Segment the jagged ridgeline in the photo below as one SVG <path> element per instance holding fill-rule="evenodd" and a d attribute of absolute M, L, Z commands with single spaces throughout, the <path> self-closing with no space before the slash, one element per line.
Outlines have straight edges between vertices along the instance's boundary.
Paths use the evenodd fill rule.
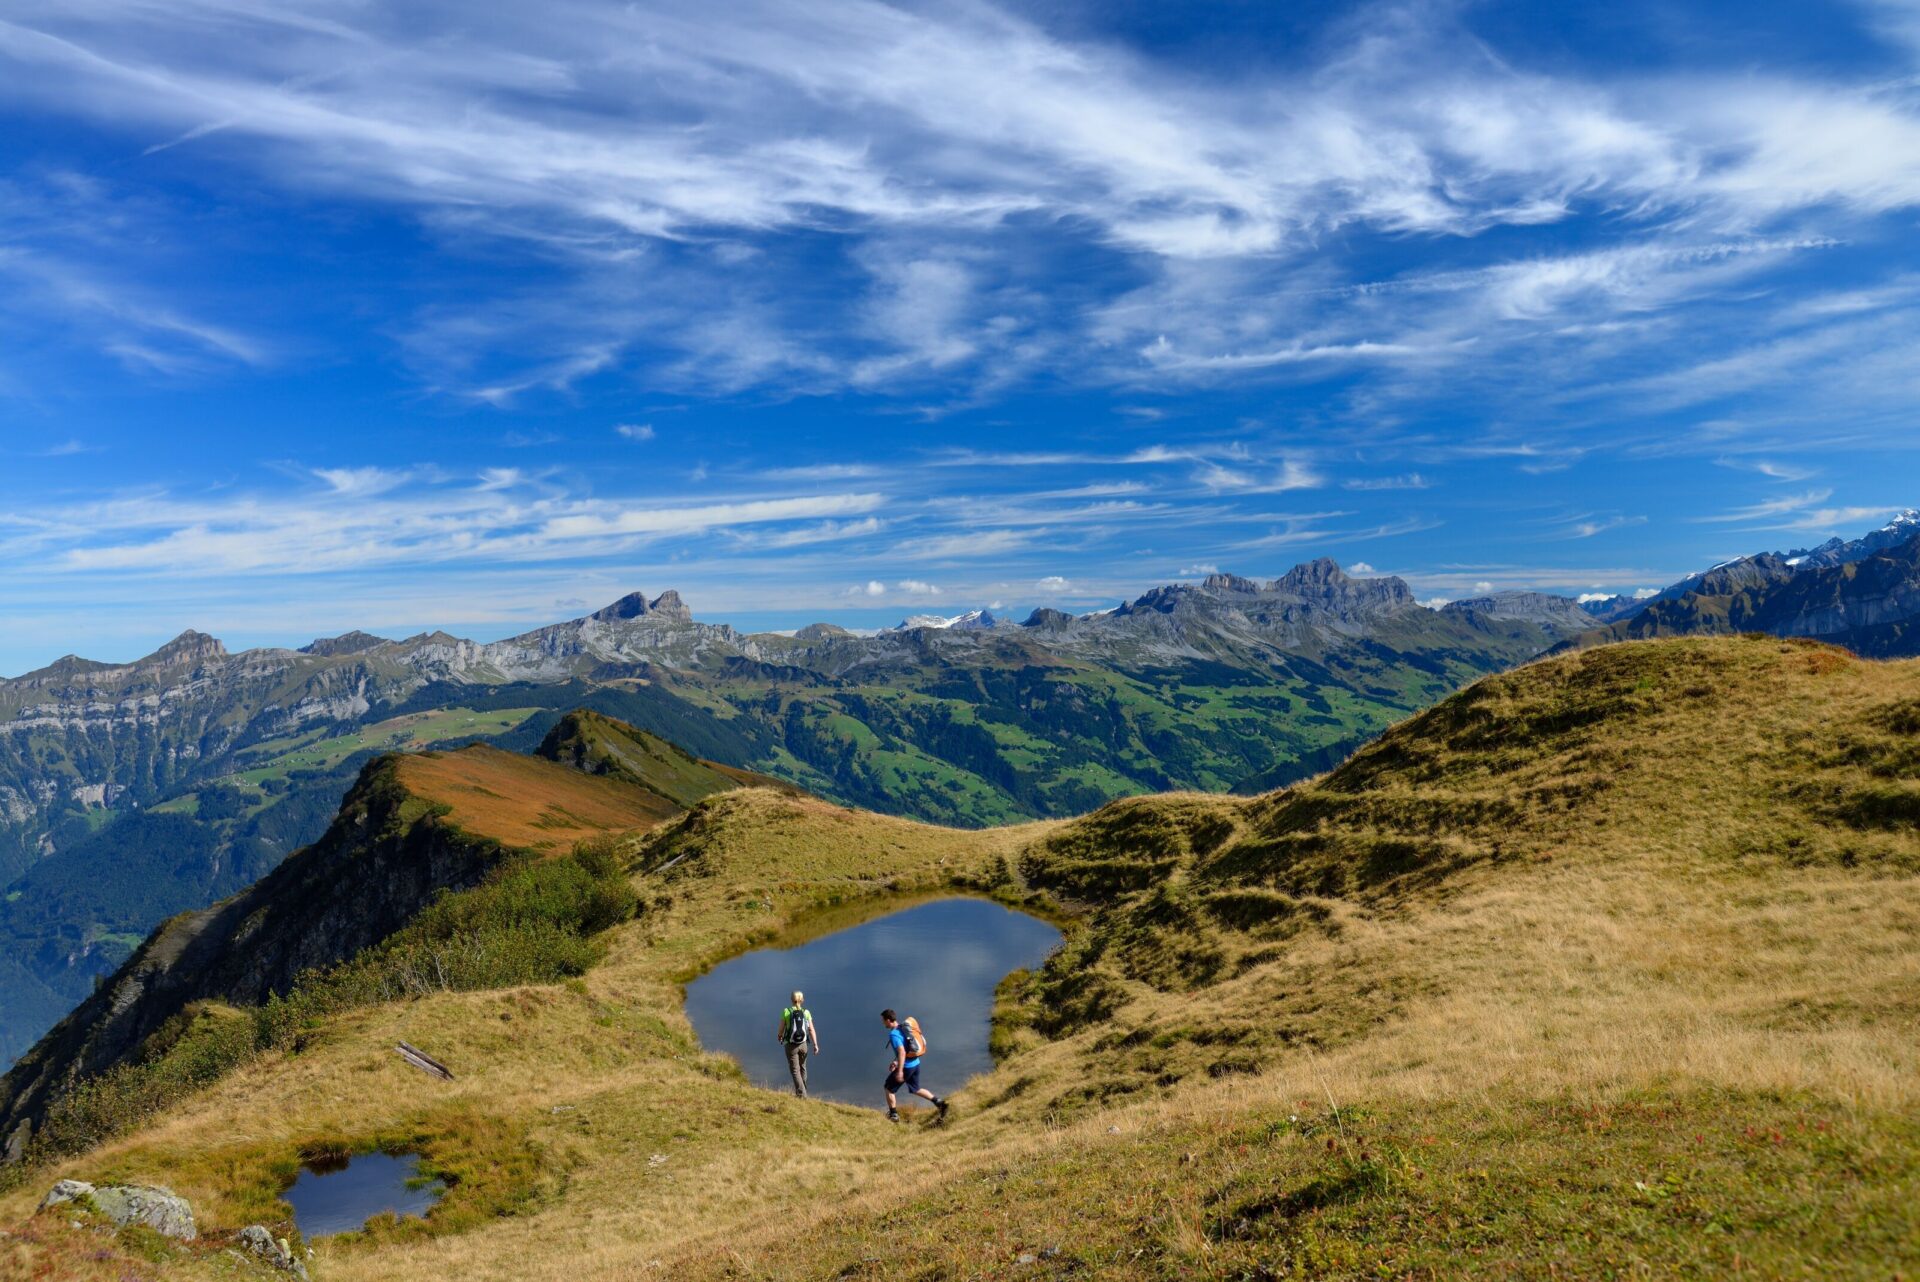
<path fill-rule="evenodd" d="M 0 1196 L 0 1223 L 21 1222 L 56 1177 L 162 1182 L 191 1199 L 210 1246 L 176 1252 L 161 1277 L 217 1277 L 221 1233 L 284 1219 L 278 1184 L 302 1152 L 395 1145 L 423 1153 L 451 1190 L 432 1218 L 320 1244 L 315 1269 L 337 1277 L 892 1277 L 906 1240 L 920 1277 L 1053 1271 L 1094 1277 L 1672 1275 L 1887 1276 L 1919 1265 L 1920 1145 L 1920 662 L 1874 663 L 1816 644 L 1730 638 L 1629 643 L 1581 652 L 1487 679 L 1398 726 L 1325 776 L 1252 798 L 1188 793 L 1124 799 L 1081 818 L 983 830 L 933 827 L 736 781 L 679 812 L 623 775 L 667 750 L 597 718 L 578 718 L 546 746 L 570 765 L 482 748 L 405 760 L 369 774 L 335 827 L 342 845 L 290 859 L 263 887 L 313 858 L 437 858 L 470 882 L 316 976 L 292 1037 L 259 1036 L 276 1004 L 203 999 L 119 1061 L 179 1070 L 123 1130 L 76 1116 L 26 1187 Z M 928 1134 L 894 1132 L 876 1113 L 756 1092 L 693 1040 L 679 998 L 688 977 L 756 942 L 845 924 L 911 895 L 986 893 L 1061 921 L 1067 942 L 1044 966 L 1001 985 L 994 1028 L 998 1068 L 959 1092 L 956 1120 Z M 431 955 L 534 920 L 551 927 L 536 976 L 396 982 Z M 25 1268 L 123 1268 L 122 1247 L 52 1216 L 10 1243 Z M 255 936 L 225 937 L 197 967 L 207 977 L 249 972 Z M 246 1067 L 226 1072 L 205 1049 L 232 1027 L 248 1030 Z M 452 1083 L 414 1071 L 390 1052 L 404 1039 L 456 1069 Z M 860 1029 L 826 1029 L 828 1053 L 859 1054 Z M 121 1016 L 110 999 L 89 1011 L 101 1029 Z M 162 1000 L 158 984 L 125 1000 L 133 1010 Z M 59 1029 L 41 1051 L 89 1034 Z"/>
<path fill-rule="evenodd" d="M 394 641 L 356 631 L 296 649 L 229 654 L 216 639 L 192 632 L 132 665 L 70 659 L 0 684 L 0 1064 L 12 1059 L 113 969 L 160 918 L 236 893 L 321 834 L 362 767 L 379 752 L 486 741 L 519 751 L 539 743 L 567 710 L 586 707 L 708 758 L 868 808 L 966 826 L 1081 813 L 1116 797 L 1175 788 L 1257 791 L 1331 767 L 1357 743 L 1476 677 L 1528 658 L 1593 623 L 1567 600 L 1516 593 L 1427 610 L 1397 578 L 1351 578 L 1324 560 L 1264 583 L 1229 575 L 1154 590 L 1116 610 L 1082 618 L 1044 609 L 1020 626 L 976 615 L 950 627 L 911 627 L 863 637 L 823 625 L 781 637 L 695 621 L 676 594 L 631 595 L 591 615 L 486 646 L 436 632 Z"/>

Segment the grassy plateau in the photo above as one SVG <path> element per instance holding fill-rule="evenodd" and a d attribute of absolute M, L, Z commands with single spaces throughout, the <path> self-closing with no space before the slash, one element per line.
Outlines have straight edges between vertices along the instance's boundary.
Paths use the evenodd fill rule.
<path fill-rule="evenodd" d="M 1172 794 L 1124 799 L 1077 819 L 980 830 L 943 829 L 754 786 L 712 796 L 669 818 L 622 794 L 625 781 L 475 748 L 405 763 L 403 785 L 447 822 L 522 852 L 490 883 L 441 901 L 405 932 L 302 988 L 317 995 L 272 1037 L 264 1013 L 205 1005 L 147 1054 L 177 1083 L 27 1168 L 0 1198 L 0 1277 L 99 1279 L 266 1276 L 224 1249 L 247 1223 L 292 1230 L 280 1193 L 305 1156 L 380 1148 L 418 1152 L 451 1191 L 431 1215 L 313 1243 L 319 1279 L 1545 1278 L 1914 1278 L 1920 1256 L 1920 661 L 1872 663 L 1817 644 L 1725 638 L 1621 643 L 1493 676 L 1394 728 L 1326 776 L 1257 797 Z M 957 1092 L 953 1119 L 891 1128 L 878 1112 L 754 1089 L 729 1059 L 702 1052 L 682 1012 L 682 985 L 720 960 L 773 938 L 834 928 L 924 894 L 986 894 L 1062 922 L 1067 940 L 1046 966 L 1001 984 L 994 1033 L 998 1067 Z M 203 1240 L 188 1247 L 33 1207 L 59 1177 L 164 1183 L 193 1201 Z M 438 981 L 422 959 L 478 939 L 507 940 L 464 978 Z M 404 1039 L 453 1068 L 451 1083 L 415 1072 L 391 1052 Z M 879 1054 L 863 1030 L 822 1029 L 831 1054 Z"/>

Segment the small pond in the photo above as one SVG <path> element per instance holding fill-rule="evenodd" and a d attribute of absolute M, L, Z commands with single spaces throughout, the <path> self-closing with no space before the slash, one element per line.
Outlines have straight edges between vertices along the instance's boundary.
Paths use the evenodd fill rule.
<path fill-rule="evenodd" d="M 931 1047 L 922 1071 L 922 1084 L 942 1096 L 992 1067 L 988 1038 L 995 988 L 1012 971 L 1039 966 L 1062 938 L 1050 924 L 983 899 L 951 898 L 920 904 L 791 947 L 769 946 L 726 961 L 687 986 L 686 1011 L 704 1047 L 733 1056 L 755 1084 L 791 1090 L 784 1049 L 776 1039 L 781 1013 L 792 989 L 804 990 L 820 1036 L 822 1053 L 809 1059 L 809 1086 L 812 1096 L 883 1108 L 881 1085 L 890 1058 L 878 1012 L 888 1007 L 919 1019 Z"/>
<path fill-rule="evenodd" d="M 283 1198 L 292 1206 L 299 1231 L 308 1238 L 359 1230 L 370 1218 L 389 1211 L 399 1217 L 422 1216 L 441 1198 L 445 1188 L 437 1180 L 423 1179 L 418 1174 L 418 1156 L 375 1152 L 356 1155 L 342 1161 L 314 1161 L 305 1166 Z"/>

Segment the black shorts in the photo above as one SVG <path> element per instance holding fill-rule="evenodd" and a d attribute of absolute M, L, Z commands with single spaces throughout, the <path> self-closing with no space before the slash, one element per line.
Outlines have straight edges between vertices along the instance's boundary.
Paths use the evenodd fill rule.
<path fill-rule="evenodd" d="M 917 1065 L 903 1069 L 899 1076 L 890 1072 L 885 1082 L 885 1090 L 889 1092 L 902 1092 L 913 1093 L 921 1089 L 919 1077 L 921 1067 Z"/>

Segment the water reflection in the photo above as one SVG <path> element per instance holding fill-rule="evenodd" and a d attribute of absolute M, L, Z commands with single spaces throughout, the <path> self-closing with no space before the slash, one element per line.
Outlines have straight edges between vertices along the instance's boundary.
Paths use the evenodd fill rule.
<path fill-rule="evenodd" d="M 317 1159 L 308 1163 L 283 1198 L 292 1206 L 299 1231 L 308 1238 L 358 1230 L 372 1217 L 389 1212 L 399 1216 L 423 1216 L 442 1196 L 445 1188 L 436 1180 L 422 1180 L 418 1173 L 418 1156 L 374 1152 L 343 1159 Z"/>
<path fill-rule="evenodd" d="M 994 989 L 1009 972 L 1039 965 L 1060 941 L 1060 932 L 1047 923 L 988 901 L 957 897 L 918 905 L 790 948 L 766 947 L 725 962 L 688 986 L 685 1009 L 705 1048 L 732 1055 L 756 1084 L 791 1089 L 784 1051 L 776 1039 L 780 1013 L 791 989 L 803 989 L 820 1033 L 822 1052 L 809 1063 L 810 1094 L 875 1107 L 883 1106 L 880 1087 L 887 1065 L 886 1036 L 877 1014 L 887 1006 L 920 1019 L 930 1043 L 922 1083 L 943 1095 L 992 1066 L 988 1038 Z"/>

